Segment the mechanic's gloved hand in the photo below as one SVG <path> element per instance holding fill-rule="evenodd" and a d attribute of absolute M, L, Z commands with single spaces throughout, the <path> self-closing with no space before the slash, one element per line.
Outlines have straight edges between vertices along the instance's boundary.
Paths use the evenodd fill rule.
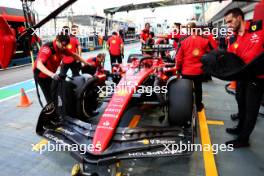
<path fill-rule="evenodd" d="M 176 78 L 180 78 L 181 74 L 180 71 L 176 70 Z"/>
<path fill-rule="evenodd" d="M 54 74 L 50 77 L 54 80 L 60 80 L 60 76 L 58 74 Z"/>

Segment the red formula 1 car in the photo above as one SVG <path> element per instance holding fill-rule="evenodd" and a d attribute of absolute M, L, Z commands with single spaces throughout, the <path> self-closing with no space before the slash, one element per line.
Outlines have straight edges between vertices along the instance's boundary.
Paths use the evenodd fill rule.
<path fill-rule="evenodd" d="M 62 81 L 59 83 L 56 99 L 45 107 L 40 114 L 36 130 L 38 134 L 56 143 L 68 147 L 71 154 L 81 164 L 74 167 L 72 175 L 87 175 L 91 174 L 104 175 L 110 175 L 116 172 L 115 164 L 121 160 L 128 159 L 156 157 L 165 157 L 191 154 L 193 151 L 183 150 L 176 150 L 175 145 L 181 144 L 192 144 L 194 138 L 196 110 L 194 105 L 193 92 L 193 85 L 190 80 L 178 79 L 175 75 L 175 64 L 166 62 L 157 55 L 155 56 L 137 54 L 139 55 L 131 55 L 125 68 L 118 65 L 114 65 L 112 74 L 106 75 L 103 71 L 99 69 L 94 76 L 86 76 L 85 74 L 68 81 Z M 168 46 L 156 45 L 147 49 L 157 53 L 164 49 L 168 50 Z M 115 84 L 112 80 L 113 76 L 120 76 L 120 79 Z"/>

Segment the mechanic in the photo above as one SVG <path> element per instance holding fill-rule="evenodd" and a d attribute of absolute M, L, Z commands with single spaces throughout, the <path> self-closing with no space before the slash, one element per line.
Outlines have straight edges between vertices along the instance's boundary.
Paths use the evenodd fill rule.
<path fill-rule="evenodd" d="M 231 128 L 227 128 L 226 132 L 230 134 L 238 135 L 236 139 L 226 142 L 226 146 L 227 145 L 232 143 L 234 148 L 245 147 L 249 146 L 249 139 L 252 132 L 255 126 L 259 111 L 261 101 L 264 90 L 264 75 L 260 75 L 251 80 L 238 80 L 239 85 L 237 89 L 238 114 L 239 118 L 238 126 Z M 240 8 L 235 8 L 230 10 L 225 13 L 225 20 L 227 24 L 227 27 L 233 29 L 233 35 L 230 39 L 228 45 L 228 51 L 233 53 L 237 55 L 247 64 L 253 60 L 259 55 L 264 52 L 264 30 L 262 25 L 262 21 L 254 21 L 248 22 L 244 21 L 244 14 Z"/>
<path fill-rule="evenodd" d="M 152 48 L 155 43 L 155 38 L 154 40 L 155 35 L 154 32 L 150 32 L 148 38 L 146 40 L 145 46 L 147 46 L 151 48 Z M 143 54 L 153 55 L 155 53 L 152 51 L 147 51 L 143 52 Z"/>
<path fill-rule="evenodd" d="M 100 53 L 95 57 L 91 57 L 86 60 L 86 61 L 90 64 L 82 68 L 82 72 L 85 73 L 89 73 L 87 74 L 94 75 L 96 73 L 96 69 L 99 67 L 103 66 L 103 64 L 105 60 L 105 55 L 106 57 L 105 53 Z"/>
<path fill-rule="evenodd" d="M 67 75 L 68 70 L 71 69 L 73 78 L 74 77 L 77 76 L 79 76 L 79 72 L 81 67 L 81 63 L 70 56 L 64 56 L 62 60 L 62 64 L 60 72 L 60 77 L 63 79 L 65 79 Z M 70 32 L 70 28 L 68 26 L 64 26 L 62 30 L 66 34 L 70 36 L 70 44 L 67 45 L 68 49 L 80 56 L 81 56 L 81 50 L 82 50 L 79 42 L 75 35 L 76 35 L 77 31 L 78 31 L 78 27 L 77 25 L 73 25 Z"/>
<path fill-rule="evenodd" d="M 175 50 L 177 50 L 179 41 L 180 38 L 184 36 L 185 35 L 181 34 L 181 23 L 176 23 L 176 21 L 173 25 L 173 31 L 167 36 L 171 39 L 173 39 L 173 45 Z"/>
<path fill-rule="evenodd" d="M 36 84 L 38 96 L 39 97 L 38 87 L 37 85 L 39 84 L 45 97 L 47 103 L 49 103 L 52 99 L 52 79 L 57 80 L 61 79 L 60 78 L 56 73 L 57 69 L 58 68 L 60 64 L 62 59 L 65 55 L 73 57 L 73 58 L 82 62 L 86 65 L 88 64 L 85 60 L 75 53 L 74 53 L 67 48 L 67 46 L 70 42 L 70 37 L 66 34 L 61 33 L 56 36 L 56 39 L 52 42 L 47 43 L 45 44 L 41 47 L 36 60 L 35 60 L 33 69 L 35 82 Z M 41 100 L 40 102 L 41 106 L 42 106 Z"/>
<path fill-rule="evenodd" d="M 142 48 L 146 43 L 147 39 L 149 38 L 150 30 L 150 23 L 145 23 L 145 27 L 141 32 L 140 37 L 140 41 L 142 45 Z"/>
<path fill-rule="evenodd" d="M 122 62 L 122 58 L 124 54 L 124 44 L 122 38 L 119 36 L 118 36 L 117 32 L 113 32 L 111 37 L 108 39 L 107 43 L 107 47 L 109 51 L 110 56 L 111 66 L 113 65 L 111 64 L 118 62 L 120 65 Z"/>
<path fill-rule="evenodd" d="M 196 33 L 196 25 L 193 21 L 187 24 L 188 31 L 189 29 L 190 33 L 191 34 L 180 39 L 180 43 L 178 51 L 176 57 L 176 65 L 177 75 L 181 74 L 183 79 L 188 79 L 193 80 L 194 84 L 195 98 L 196 107 L 198 111 L 202 110 L 204 106 L 202 102 L 202 88 L 203 72 L 202 67 L 201 69 L 202 64 L 200 60 L 203 55 L 208 51 L 208 48 L 211 48 L 209 40 L 206 37 Z"/>

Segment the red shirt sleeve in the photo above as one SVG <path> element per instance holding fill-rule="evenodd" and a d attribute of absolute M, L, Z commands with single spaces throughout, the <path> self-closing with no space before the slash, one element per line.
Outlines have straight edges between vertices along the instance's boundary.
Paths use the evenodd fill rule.
<path fill-rule="evenodd" d="M 184 50 L 182 44 L 181 45 L 178 49 L 178 51 L 176 57 L 176 70 L 180 71 L 182 69 L 182 65 L 184 56 Z"/>
<path fill-rule="evenodd" d="M 52 52 L 50 48 L 46 46 L 42 46 L 44 47 L 41 47 L 40 51 L 39 51 L 37 59 L 39 59 L 43 62 L 41 63 L 46 63 L 48 59 L 52 54 Z"/>
<path fill-rule="evenodd" d="M 140 39 L 144 39 L 144 34 L 142 30 L 140 34 Z"/>
<path fill-rule="evenodd" d="M 218 46 L 217 42 L 212 35 L 209 35 L 208 40 L 209 38 L 209 42 L 213 49 L 217 49 L 218 47 Z"/>
<path fill-rule="evenodd" d="M 120 37 L 119 36 L 120 40 L 120 44 L 124 44 L 124 42 L 122 38 Z"/>
<path fill-rule="evenodd" d="M 110 44 L 111 36 L 107 41 L 107 45 L 110 46 Z"/>

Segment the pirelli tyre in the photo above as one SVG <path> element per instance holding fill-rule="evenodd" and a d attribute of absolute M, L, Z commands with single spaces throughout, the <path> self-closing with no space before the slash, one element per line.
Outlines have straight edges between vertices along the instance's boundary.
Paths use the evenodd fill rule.
<path fill-rule="evenodd" d="M 194 100 L 193 95 L 193 83 L 191 80 L 185 79 L 175 79 L 171 81 L 170 81 L 168 85 L 168 95 L 167 100 L 168 98 L 168 119 L 170 126 L 177 126 L 181 127 L 190 125 L 192 121 L 193 105 Z"/>

